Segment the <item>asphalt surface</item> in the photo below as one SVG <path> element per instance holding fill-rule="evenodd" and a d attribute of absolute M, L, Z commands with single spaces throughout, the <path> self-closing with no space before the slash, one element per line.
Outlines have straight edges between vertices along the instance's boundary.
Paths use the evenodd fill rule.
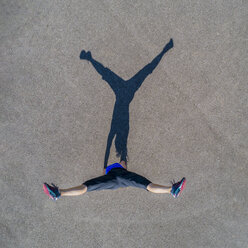
<path fill-rule="evenodd" d="M 223 248 L 248 247 L 248 197 L 247 192 L 248 162 L 248 103 L 247 68 L 248 62 L 247 1 L 236 0 L 200 1 L 150 1 L 146 0 L 128 1 L 113 0 L 57 1 L 13 1 L 1 0 L 0 13 L 0 64 L 0 210 L 0 246 L 11 248 L 18 247 L 33 248 L 90 247 L 94 248 L 165 247 L 173 248 L 186 247 L 190 248 L 209 247 Z M 178 199 L 162 194 L 153 194 L 141 189 L 129 188 L 112 191 L 91 192 L 80 197 L 62 198 L 56 202 L 51 201 L 42 191 L 42 182 L 52 182 L 63 188 L 77 185 L 102 173 L 105 150 L 115 101 L 114 93 L 89 62 L 78 59 L 81 50 L 91 51 L 93 57 L 125 80 L 130 78 L 153 59 L 171 38 L 174 40 L 174 48 L 166 53 L 157 67 L 146 79 L 130 104 L 130 129 L 128 139 L 129 170 L 139 173 L 156 183 L 170 185 L 171 179 L 180 180 L 184 175 L 187 179 L 186 189 Z M 109 163 L 116 161 L 114 146 L 112 146 Z"/>

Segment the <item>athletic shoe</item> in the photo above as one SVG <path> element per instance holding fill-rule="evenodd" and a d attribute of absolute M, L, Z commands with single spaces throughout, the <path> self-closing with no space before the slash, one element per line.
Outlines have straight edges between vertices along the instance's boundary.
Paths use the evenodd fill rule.
<path fill-rule="evenodd" d="M 44 183 L 43 186 L 44 193 L 48 195 L 52 200 L 58 200 L 56 199 L 60 198 L 61 195 L 59 191 L 58 187 L 53 184 L 52 184 L 53 186 L 50 185 L 46 183 Z"/>
<path fill-rule="evenodd" d="M 177 198 L 185 187 L 186 182 L 186 178 L 183 177 L 182 180 L 176 183 L 173 183 L 172 187 L 171 192 L 170 192 L 173 197 L 176 198 Z"/>

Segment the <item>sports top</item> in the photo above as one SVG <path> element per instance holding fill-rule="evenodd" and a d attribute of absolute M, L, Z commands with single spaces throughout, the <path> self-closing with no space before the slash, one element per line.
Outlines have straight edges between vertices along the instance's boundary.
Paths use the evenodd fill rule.
<path fill-rule="evenodd" d="M 106 176 L 108 173 L 108 172 L 114 168 L 121 168 L 125 169 L 122 165 L 118 163 L 113 163 L 115 164 L 112 164 L 108 166 L 107 165 L 106 172 Z"/>

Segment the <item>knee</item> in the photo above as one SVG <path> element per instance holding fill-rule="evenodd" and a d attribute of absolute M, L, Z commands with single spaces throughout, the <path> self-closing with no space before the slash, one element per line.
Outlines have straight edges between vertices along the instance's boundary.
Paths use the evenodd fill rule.
<path fill-rule="evenodd" d="M 87 186 L 84 184 L 82 184 L 82 193 L 86 193 L 87 191 Z"/>
<path fill-rule="evenodd" d="M 149 183 L 146 189 L 151 192 L 154 192 L 152 191 L 154 187 L 154 184 L 153 183 Z"/>

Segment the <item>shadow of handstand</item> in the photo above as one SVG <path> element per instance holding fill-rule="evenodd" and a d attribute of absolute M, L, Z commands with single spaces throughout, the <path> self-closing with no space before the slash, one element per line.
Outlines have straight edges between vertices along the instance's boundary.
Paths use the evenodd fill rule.
<path fill-rule="evenodd" d="M 80 59 L 84 59 L 89 61 L 93 65 L 97 72 L 101 75 L 103 80 L 107 82 L 114 92 L 116 97 L 116 101 L 114 107 L 111 125 L 110 131 L 108 137 L 105 155 L 104 164 L 104 168 L 108 167 L 107 166 L 110 150 L 114 136 L 116 136 L 115 141 L 115 145 L 117 157 L 120 157 L 120 161 L 124 161 L 127 162 L 127 142 L 129 130 L 129 105 L 133 98 L 135 93 L 139 88 L 142 84 L 147 76 L 152 73 L 166 52 L 173 47 L 173 40 L 171 39 L 166 45 L 160 54 L 159 54 L 148 64 L 129 80 L 124 80 L 109 69 L 104 67 L 101 63 L 92 58 L 91 53 L 83 50 L 80 55 Z"/>

